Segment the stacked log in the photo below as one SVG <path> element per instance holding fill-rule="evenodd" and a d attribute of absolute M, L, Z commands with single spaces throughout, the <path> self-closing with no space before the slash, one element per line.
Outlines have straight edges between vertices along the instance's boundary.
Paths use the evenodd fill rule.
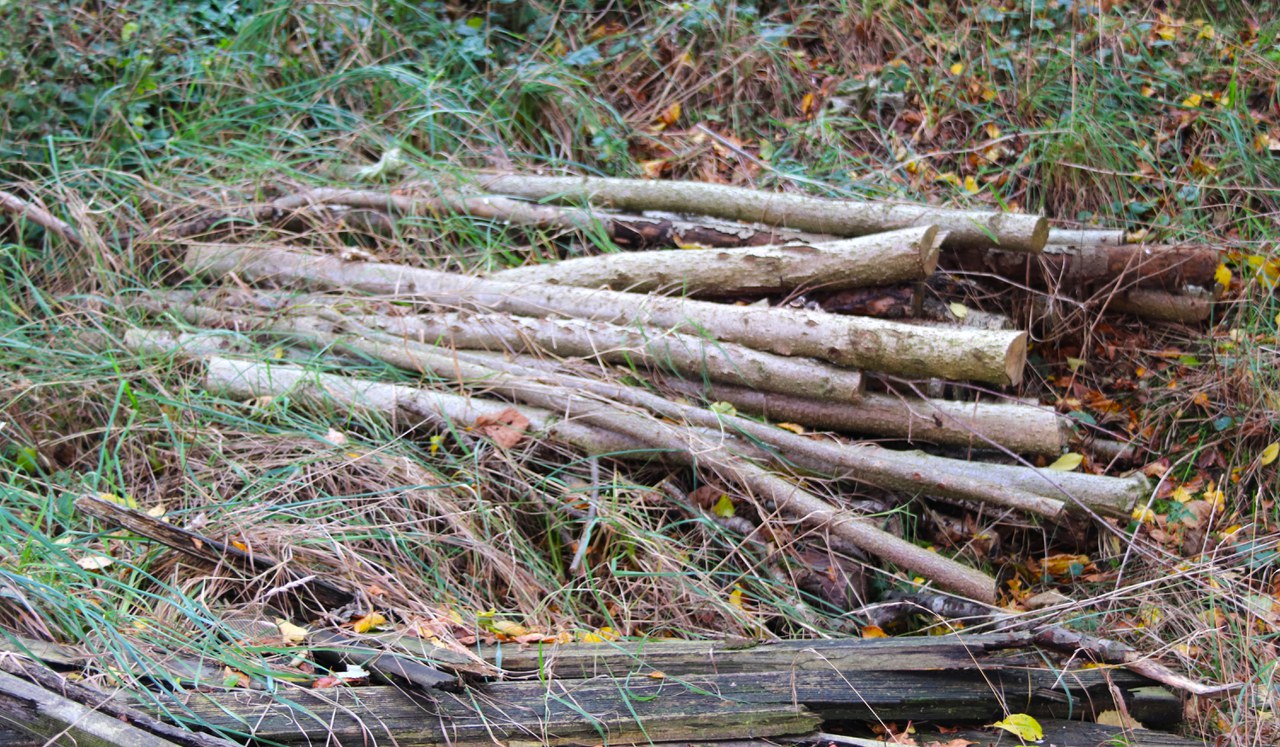
<path fill-rule="evenodd" d="M 424 375 L 419 387 L 316 374 L 278 362 L 234 360 L 161 330 L 135 330 L 124 338 L 130 347 L 203 356 L 208 389 L 240 398 L 294 394 L 297 401 L 476 426 L 500 414 L 592 455 L 655 458 L 708 471 L 754 495 L 762 505 L 953 591 L 990 603 L 997 598 L 993 579 L 955 560 L 926 550 L 805 489 L 809 477 L 851 481 L 893 494 L 917 494 L 1063 521 L 1070 515 L 1126 517 L 1148 491 L 1145 478 L 1074 474 L 1008 463 L 1012 457 L 1050 462 L 1072 446 L 1077 435 L 1061 416 L 1003 392 L 1023 378 L 1027 335 L 1006 317 L 924 302 L 920 289 L 939 276 L 937 267 L 1053 292 L 1114 288 L 1110 308 L 1168 312 L 1161 298 L 1212 277 L 1217 255 L 1192 247 L 1131 247 L 1119 232 L 1054 232 L 1040 216 L 817 198 L 703 184 L 521 175 L 484 175 L 381 192 L 315 189 L 222 216 L 291 226 L 329 212 L 362 211 L 385 217 L 363 225 L 392 227 L 399 216 L 460 213 L 536 231 L 595 237 L 649 252 L 610 253 L 500 271 L 483 278 L 376 261 L 357 261 L 288 245 L 187 242 L 184 264 L 193 277 L 234 279 L 234 287 L 150 294 L 140 304 L 154 316 L 175 316 L 199 327 L 273 334 L 332 354 L 373 358 Z M 915 396 L 910 380 L 983 385 L 987 394 L 963 402 Z M 648 389 L 619 383 L 607 375 L 621 366 L 646 377 Z M 179 227 L 185 239 L 211 232 L 208 217 Z M 841 438 L 812 438 L 810 431 L 837 431 Z"/>

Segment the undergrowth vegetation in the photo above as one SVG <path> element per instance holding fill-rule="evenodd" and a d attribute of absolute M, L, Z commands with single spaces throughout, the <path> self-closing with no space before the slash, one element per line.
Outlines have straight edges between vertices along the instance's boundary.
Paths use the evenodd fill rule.
<path fill-rule="evenodd" d="M 623 469 L 533 442 L 508 451 L 447 428 L 307 409 L 283 399 L 243 404 L 201 392 L 180 359 L 97 352 L 85 340 L 142 320 L 140 312 L 105 299 L 181 280 L 163 230 L 212 206 L 275 196 L 305 185 L 393 182 L 466 167 L 536 169 L 713 181 L 781 190 L 1040 211 L 1064 225 L 1124 227 L 1132 237 L 1223 245 L 1228 291 L 1211 331 L 1157 328 L 1092 317 L 1069 329 L 1036 330 L 1035 373 L 1021 392 L 1140 445 L 1137 465 L 1160 482 L 1150 506 L 1116 535 L 1046 530 L 1007 518 L 944 512 L 907 500 L 891 510 L 919 541 L 1000 570 L 1010 610 L 1038 591 L 1061 589 L 1076 602 L 1042 614 L 1124 638 L 1208 681 L 1246 685 L 1222 700 L 1195 702 L 1194 729 L 1243 745 L 1274 742 L 1277 525 L 1275 443 L 1280 437 L 1276 216 L 1280 214 L 1280 26 L 1269 3 L 1022 0 L 960 2 L 660 3 L 215 2 L 0 2 L 0 183 L 72 224 L 86 240 L 79 251 L 23 221 L 0 221 L 0 627 L 9 634 L 83 645 L 107 658 L 101 679 L 148 689 L 172 676 L 166 652 L 199 652 L 231 680 L 261 670 L 265 648 L 249 640 L 227 645 L 216 620 L 274 587 L 269 577 L 247 585 L 79 516 L 72 504 L 80 493 L 106 493 L 207 533 L 361 586 L 398 615 L 391 624 L 426 635 L 502 635 L 497 619 L 557 637 L 859 634 L 870 623 L 858 610 L 903 579 L 861 574 L 821 537 L 796 536 L 789 550 L 747 540 L 712 514 L 674 509 L 665 491 L 697 488 L 688 475 Z M 446 216 L 402 221 L 403 241 L 370 247 L 380 258 L 482 271 L 572 250 L 554 236 L 531 235 L 497 224 Z M 357 241 L 342 227 L 291 238 L 339 250 Z M 387 381 L 418 381 L 375 362 L 350 362 Z M 267 355 L 296 355 L 259 338 L 243 341 Z M 820 586 L 857 590 L 842 607 Z"/>

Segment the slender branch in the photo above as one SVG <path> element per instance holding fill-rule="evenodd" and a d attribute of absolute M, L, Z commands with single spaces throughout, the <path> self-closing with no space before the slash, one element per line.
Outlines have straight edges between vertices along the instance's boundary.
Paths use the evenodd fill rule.
<path fill-rule="evenodd" d="M 58 236 L 73 246 L 78 248 L 83 245 L 83 241 L 78 231 L 43 208 L 6 191 L 0 191 L 0 210 L 30 221 L 42 227 Z"/>

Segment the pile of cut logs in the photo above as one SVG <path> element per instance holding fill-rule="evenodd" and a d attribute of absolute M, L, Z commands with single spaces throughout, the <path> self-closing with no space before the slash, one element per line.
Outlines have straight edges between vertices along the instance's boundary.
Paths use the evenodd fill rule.
<path fill-rule="evenodd" d="M 751 497 L 762 516 L 779 515 L 826 532 L 939 587 L 988 603 L 996 600 L 996 582 L 987 574 L 886 530 L 805 487 L 810 477 L 852 481 L 896 494 L 986 504 L 1058 522 L 1070 514 L 1124 517 L 1148 494 L 1142 475 L 1114 477 L 1031 467 L 1019 458 L 1053 458 L 1067 449 L 1072 429 L 1054 412 L 1000 392 L 1022 379 L 1029 337 L 1006 322 L 977 323 L 980 312 L 950 305 L 931 315 L 917 290 L 942 271 L 1010 283 L 1157 318 L 1201 319 L 1211 299 L 1189 288 L 1211 284 L 1218 254 L 1202 248 L 1124 245 L 1118 232 L 1054 232 L 1040 216 L 826 199 L 709 184 L 523 175 L 470 176 L 381 190 L 315 189 L 194 219 L 166 232 L 184 242 L 184 263 L 191 276 L 237 281 L 214 289 L 157 291 L 138 300 L 156 319 L 168 315 L 206 329 L 273 334 L 336 355 L 377 359 L 427 376 L 415 387 L 310 371 L 296 364 L 235 357 L 217 332 L 176 334 L 161 328 L 131 329 L 122 339 L 133 349 L 176 350 L 205 358 L 207 389 L 241 398 L 288 394 L 299 400 L 433 422 L 445 420 L 490 434 L 500 446 L 531 430 L 589 453 L 692 465 Z M 333 255 L 225 227 L 304 228 L 334 222 L 382 233 L 395 231 L 400 217 L 460 214 L 548 233 L 584 235 L 643 252 L 614 252 L 474 276 Z M 913 315 L 898 320 L 827 312 L 867 288 L 887 299 L 904 287 Z M 971 397 L 964 402 L 918 397 L 915 382 L 965 382 Z M 630 386 L 607 374 L 618 366 L 644 369 L 652 387 Z M 780 421 L 853 437 L 833 438 L 776 427 Z M 931 445 L 930 453 L 892 447 Z"/>

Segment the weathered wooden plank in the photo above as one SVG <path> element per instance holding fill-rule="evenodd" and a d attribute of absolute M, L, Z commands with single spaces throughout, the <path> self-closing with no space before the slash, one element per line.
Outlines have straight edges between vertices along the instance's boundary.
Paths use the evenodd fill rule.
<path fill-rule="evenodd" d="M 1031 635 L 1022 633 L 912 638 L 806 640 L 767 642 L 743 641 L 647 641 L 534 645 L 502 644 L 481 648 L 480 656 L 513 677 L 529 676 L 571 678 L 644 674 L 657 670 L 669 675 L 699 673 L 720 673 L 782 671 L 892 672 L 972 669 L 976 667 L 1024 665 L 1041 658 L 1030 650 Z M 402 638 L 385 644 L 430 659 L 437 648 L 418 639 Z"/>
<path fill-rule="evenodd" d="M 315 691 L 301 689 L 273 696 L 257 692 L 183 694 L 183 706 L 206 724 L 285 744 L 335 743 L 408 747 L 442 744 L 493 744 L 495 740 L 552 744 L 578 744 L 747 738 L 809 733 L 818 727 L 818 717 L 805 708 L 787 704 L 736 702 L 677 684 L 644 679 L 636 683 L 579 680 L 541 685 L 500 685 L 491 693 L 475 689 L 462 694 L 438 693 L 432 698 L 390 687 L 337 688 Z"/>
<path fill-rule="evenodd" d="M 38 685 L 4 672 L 0 672 L 0 723 L 5 723 L 13 733 L 14 741 L 4 744 L 75 744 L 84 747 L 178 747 L 176 743 L 141 730 L 125 722 L 82 705 Z"/>
<path fill-rule="evenodd" d="M 1038 669 L 981 672 L 845 673 L 834 670 L 651 677 L 637 674 L 631 677 L 491 683 L 458 695 L 439 693 L 434 700 L 391 688 L 376 687 L 280 693 L 221 693 L 185 695 L 185 706 L 214 725 L 240 728 L 259 738 L 295 743 L 314 737 L 318 729 L 331 729 L 336 738 L 415 745 L 517 739 L 562 743 L 734 738 L 802 733 L 820 718 L 840 720 L 934 720 L 946 722 L 998 719 L 1010 711 L 1057 718 L 1091 717 L 1114 707 L 1108 682 L 1123 690 L 1144 685 L 1148 680 L 1122 671 L 1081 670 L 1064 673 Z"/>

